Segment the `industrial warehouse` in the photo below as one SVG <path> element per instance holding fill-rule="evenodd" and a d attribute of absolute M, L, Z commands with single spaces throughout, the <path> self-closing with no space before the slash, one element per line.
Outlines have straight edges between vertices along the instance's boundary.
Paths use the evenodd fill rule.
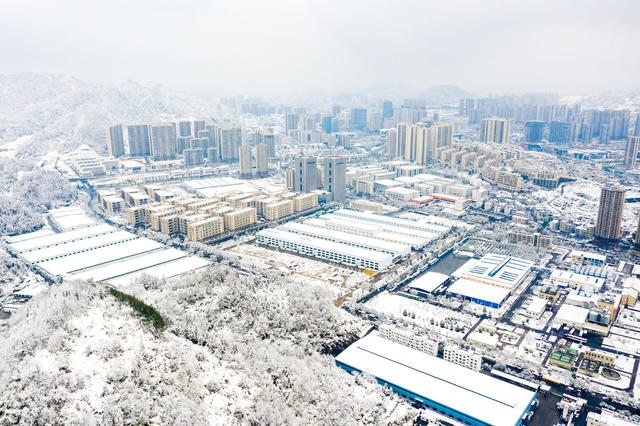
<path fill-rule="evenodd" d="M 107 281 L 114 286 L 126 284 L 144 274 L 162 278 L 172 277 L 207 266 L 208 262 L 203 259 L 188 255 L 183 251 L 171 248 L 166 248 L 162 244 L 106 224 L 98 224 L 87 216 L 73 213 L 78 220 L 75 225 L 82 223 L 82 227 L 68 226 L 70 230 L 57 233 L 51 230 L 43 230 L 8 238 L 6 247 L 19 257 L 32 264 L 49 277 L 56 280 L 92 279 L 96 281 Z M 59 222 L 55 215 L 59 212 L 54 212 L 51 218 L 54 225 Z"/>
<path fill-rule="evenodd" d="M 449 231 L 450 227 L 430 223 L 426 220 L 418 220 L 390 217 L 368 212 L 362 212 L 346 209 L 339 209 L 332 213 L 309 219 L 302 223 L 291 222 L 275 228 L 260 231 L 257 236 L 258 243 L 356 267 L 378 271 L 385 269 L 398 259 L 408 256 L 412 248 L 417 249 L 421 248 L 429 242 Z"/>
<path fill-rule="evenodd" d="M 352 344 L 336 358 L 337 365 L 350 372 L 365 372 L 373 375 L 380 383 L 389 387 L 396 392 L 430 409 L 457 421 L 472 425 L 488 425 L 505 426 L 522 425 L 529 412 L 536 406 L 536 393 L 444 360 L 386 339 L 372 333 Z"/>

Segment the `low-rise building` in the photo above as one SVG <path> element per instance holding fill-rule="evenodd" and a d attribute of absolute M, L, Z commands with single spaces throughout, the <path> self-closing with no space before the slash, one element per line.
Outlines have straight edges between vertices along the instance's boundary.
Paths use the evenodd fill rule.
<path fill-rule="evenodd" d="M 444 360 L 476 371 L 480 371 L 482 366 L 482 356 L 469 349 L 465 349 L 451 344 L 444 347 Z"/>
<path fill-rule="evenodd" d="M 294 208 L 295 212 L 300 212 L 314 208 L 318 206 L 318 193 L 310 193 L 298 195 L 293 198 L 294 204 Z"/>
<path fill-rule="evenodd" d="M 396 342 L 408 347 L 421 351 L 434 356 L 438 355 L 439 350 L 441 343 L 425 336 L 419 336 L 407 330 L 404 330 L 394 326 L 383 324 L 378 328 L 378 334 L 388 340 Z"/>
<path fill-rule="evenodd" d="M 255 208 L 248 207 L 246 208 L 234 211 L 224 214 L 224 229 L 229 231 L 233 231 L 241 228 L 255 224 L 257 221 L 257 214 Z"/>
<path fill-rule="evenodd" d="M 224 232 L 224 218 L 217 216 L 219 217 L 211 217 L 190 223 L 187 226 L 187 238 L 192 241 L 203 241 L 220 234 Z"/>
<path fill-rule="evenodd" d="M 280 200 L 264 205 L 264 217 L 268 220 L 278 220 L 284 217 L 291 215 L 293 211 L 294 204 L 292 200 Z"/>

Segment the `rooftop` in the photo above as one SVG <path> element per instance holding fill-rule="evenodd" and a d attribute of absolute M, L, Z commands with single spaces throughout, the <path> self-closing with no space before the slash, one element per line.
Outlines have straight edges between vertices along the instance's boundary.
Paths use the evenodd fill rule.
<path fill-rule="evenodd" d="M 476 419 L 496 426 L 517 424 L 535 397 L 535 393 L 444 360 L 384 339 L 374 334 L 369 334 L 351 345 L 337 357 L 336 361 L 352 368 L 369 373 L 391 384 L 405 389 L 425 398 L 456 410 Z"/>

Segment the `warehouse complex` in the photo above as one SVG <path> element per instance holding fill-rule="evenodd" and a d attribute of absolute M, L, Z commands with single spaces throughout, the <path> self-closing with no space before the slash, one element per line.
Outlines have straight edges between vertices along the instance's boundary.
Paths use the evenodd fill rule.
<path fill-rule="evenodd" d="M 535 407 L 536 393 L 433 356 L 426 353 L 383 338 L 373 333 L 352 344 L 336 358 L 337 365 L 350 372 L 365 372 L 373 375 L 379 382 L 405 397 L 418 403 L 423 406 L 462 423 L 473 425 L 521 425 L 528 414 Z"/>
<path fill-rule="evenodd" d="M 332 213 L 309 219 L 301 223 L 290 222 L 275 229 L 267 229 L 259 232 L 257 238 L 258 243 L 356 267 L 378 271 L 388 268 L 395 260 L 409 255 L 412 248 L 421 248 L 430 241 L 449 231 L 449 227 L 442 225 L 430 223 L 426 220 L 419 220 L 390 217 L 369 212 L 362 212 L 346 209 L 340 209 Z"/>
<path fill-rule="evenodd" d="M 143 274 L 148 274 L 159 278 L 175 276 L 202 268 L 209 264 L 206 260 L 192 256 L 188 256 L 186 252 L 171 248 L 165 248 L 162 244 L 119 229 L 107 224 L 98 224 L 94 224 L 57 233 L 49 229 L 7 238 L 7 246 L 12 252 L 33 265 L 52 278 L 59 280 L 90 279 L 97 281 L 106 281 L 115 286 L 127 283 Z M 89 223 L 89 220 L 79 220 L 78 223 Z"/>

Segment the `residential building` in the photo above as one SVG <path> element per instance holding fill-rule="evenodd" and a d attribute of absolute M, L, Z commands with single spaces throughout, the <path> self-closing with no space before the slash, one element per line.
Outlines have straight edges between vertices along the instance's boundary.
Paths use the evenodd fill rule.
<path fill-rule="evenodd" d="M 256 166 L 256 177 L 266 177 L 268 174 L 269 146 L 265 143 L 261 143 L 256 146 L 255 150 Z"/>
<path fill-rule="evenodd" d="M 155 160 L 166 160 L 175 158 L 177 149 L 176 148 L 176 129 L 174 125 L 168 124 L 151 125 L 151 152 Z"/>
<path fill-rule="evenodd" d="M 252 168 L 251 147 L 248 145 L 242 145 L 239 149 L 239 173 L 241 179 L 250 179 L 252 176 Z"/>
<path fill-rule="evenodd" d="M 195 222 L 189 223 L 187 226 L 187 238 L 192 241 L 203 241 L 220 234 L 224 232 L 224 221 L 223 217 L 216 216 L 218 217 L 211 217 Z"/>
<path fill-rule="evenodd" d="M 625 167 L 630 168 L 634 168 L 637 162 L 637 158 L 640 142 L 640 136 L 629 136 L 626 144 L 625 153 L 624 163 Z"/>
<path fill-rule="evenodd" d="M 110 126 L 107 129 L 107 144 L 109 155 L 115 158 L 125 155 L 123 128 L 121 124 Z"/>
<path fill-rule="evenodd" d="M 604 240 L 615 241 L 620 239 L 620 235 L 623 211 L 625 202 L 625 190 L 619 187 L 602 187 L 595 232 L 595 237 Z"/>
<path fill-rule="evenodd" d="M 510 136 L 510 120 L 501 118 L 486 118 L 481 120 L 480 133 L 480 141 L 486 143 L 508 143 Z"/>
<path fill-rule="evenodd" d="M 151 155 L 151 142 L 149 125 L 142 124 L 140 125 L 128 125 L 127 128 L 129 151 L 130 156 L 136 157 L 137 156 L 147 156 Z"/>

